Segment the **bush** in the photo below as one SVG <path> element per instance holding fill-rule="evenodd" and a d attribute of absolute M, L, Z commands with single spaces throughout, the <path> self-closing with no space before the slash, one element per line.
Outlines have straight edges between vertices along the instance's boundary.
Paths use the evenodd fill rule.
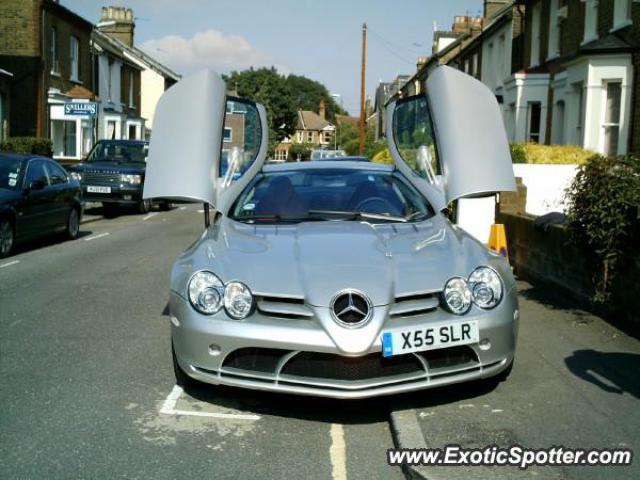
<path fill-rule="evenodd" d="M 371 158 L 371 161 L 375 163 L 388 164 L 392 164 L 394 163 L 389 150 L 388 148 L 384 148 L 384 149 L 380 151 Z"/>
<path fill-rule="evenodd" d="M 535 143 L 525 143 L 523 144 L 511 144 L 510 146 L 512 159 L 513 163 L 542 164 L 584 164 L 588 159 L 594 155 L 594 152 L 572 145 L 543 145 Z"/>
<path fill-rule="evenodd" d="M 593 276 L 594 294 L 593 301 L 604 302 L 609 298 L 613 279 L 629 254 L 636 249 L 639 242 L 637 212 L 640 207 L 640 156 L 606 157 L 595 155 L 587 162 L 579 167 L 575 179 L 567 190 L 568 207 L 567 212 L 569 229 L 572 241 L 584 251 Z"/>
<path fill-rule="evenodd" d="M 11 152 L 21 154 L 30 154 L 41 155 L 51 157 L 53 152 L 51 140 L 47 138 L 31 137 L 12 137 L 0 143 L 0 151 Z"/>
<path fill-rule="evenodd" d="M 311 143 L 303 143 L 301 144 L 292 144 L 290 151 L 290 157 L 291 161 L 296 161 L 299 155 L 302 161 L 310 160 L 311 153 L 313 149 L 320 148 L 316 145 Z"/>

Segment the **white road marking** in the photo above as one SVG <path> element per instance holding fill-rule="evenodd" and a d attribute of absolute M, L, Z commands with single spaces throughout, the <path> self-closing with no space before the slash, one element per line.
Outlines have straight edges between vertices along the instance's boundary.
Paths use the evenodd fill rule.
<path fill-rule="evenodd" d="M 344 438 L 344 429 L 342 424 L 332 424 L 330 432 L 331 437 L 330 456 L 332 467 L 332 476 L 333 480 L 346 480 L 347 476 L 346 471 L 346 446 Z"/>
<path fill-rule="evenodd" d="M 143 218 L 142 220 L 145 221 L 159 214 L 157 213 L 159 212 L 152 212 Z"/>
<path fill-rule="evenodd" d="M 13 260 L 15 261 L 11 261 L 4 264 L 0 265 L 0 268 L 4 268 L 7 267 L 20 263 L 20 261 L 18 260 Z"/>
<path fill-rule="evenodd" d="M 183 206 L 178 209 L 180 210 L 184 210 L 188 207 Z"/>
<path fill-rule="evenodd" d="M 204 209 L 200 209 L 196 212 L 200 213 L 204 213 Z"/>
<path fill-rule="evenodd" d="M 104 233 L 92 236 L 85 238 L 85 241 L 89 241 L 100 238 L 110 235 L 109 231 Z"/>
<path fill-rule="evenodd" d="M 174 409 L 178 401 L 184 390 L 176 384 L 163 403 L 163 404 L 159 411 L 160 414 L 169 415 L 191 416 L 215 418 L 233 420 L 249 420 L 253 421 L 261 419 L 260 415 L 250 414 L 245 414 L 225 413 L 215 412 L 195 411 Z"/>

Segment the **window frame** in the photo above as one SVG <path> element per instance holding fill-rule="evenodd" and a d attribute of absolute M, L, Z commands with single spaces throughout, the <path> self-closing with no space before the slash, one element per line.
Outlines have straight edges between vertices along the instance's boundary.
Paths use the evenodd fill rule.
<path fill-rule="evenodd" d="M 613 32 L 626 27 L 632 25 L 632 6 L 633 0 L 614 0 L 613 25 L 609 32 Z"/>
<path fill-rule="evenodd" d="M 623 90 L 623 82 L 620 78 L 604 80 L 602 88 L 602 110 L 600 126 L 601 130 L 600 142 L 601 150 L 605 155 L 617 155 L 620 147 L 620 139 L 622 124 L 622 114 L 623 104 L 622 100 Z M 617 85 L 619 90 L 617 102 L 618 102 L 617 109 L 618 111 L 617 122 L 613 121 L 607 121 L 607 105 L 609 98 L 609 87 L 614 84 Z M 609 152 L 605 150 L 607 130 L 613 128 L 617 129 L 616 150 L 615 152 Z"/>
<path fill-rule="evenodd" d="M 50 39 L 51 43 L 50 47 L 51 63 L 51 68 L 50 73 L 59 77 L 60 71 L 58 45 L 58 35 L 57 26 L 51 26 L 51 35 Z"/>
<path fill-rule="evenodd" d="M 80 41 L 78 37 L 74 35 L 70 35 L 69 46 L 70 50 L 69 51 L 70 55 L 69 60 L 69 80 L 78 83 L 80 82 L 80 68 L 79 64 L 80 50 Z"/>
<path fill-rule="evenodd" d="M 29 188 L 31 184 L 27 184 L 29 176 L 29 170 L 32 164 L 39 162 L 42 166 L 43 171 L 45 175 L 44 175 L 46 179 L 46 183 L 45 188 L 49 187 L 51 184 L 50 180 L 46 166 L 46 160 L 41 158 L 32 158 L 28 160 L 26 166 L 22 185 L 23 189 Z"/>
<path fill-rule="evenodd" d="M 531 101 L 527 103 L 527 117 L 526 134 L 526 138 L 527 142 L 534 142 L 540 144 L 542 137 L 542 102 L 538 101 Z M 532 130 L 532 114 L 534 105 L 539 109 L 537 132 L 534 133 Z M 537 140 L 532 139 L 536 135 Z"/>
<path fill-rule="evenodd" d="M 232 143 L 233 141 L 233 128 L 231 127 L 226 127 L 225 125 L 223 132 L 223 142 L 226 143 Z M 226 136 L 228 130 L 229 134 L 227 138 L 227 135 Z"/>

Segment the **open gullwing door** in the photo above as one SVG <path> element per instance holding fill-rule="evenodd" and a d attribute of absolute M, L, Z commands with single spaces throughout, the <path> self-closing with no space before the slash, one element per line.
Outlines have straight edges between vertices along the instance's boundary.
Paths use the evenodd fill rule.
<path fill-rule="evenodd" d="M 387 137 L 391 154 L 398 168 L 419 188 L 426 183 L 440 192 L 441 198 L 433 207 L 438 208 L 459 198 L 487 196 L 502 191 L 515 191 L 516 187 L 509 147 L 500 109 L 493 93 L 481 82 L 453 68 L 440 66 L 426 80 L 426 93 L 399 100 L 390 104 L 387 111 Z"/>

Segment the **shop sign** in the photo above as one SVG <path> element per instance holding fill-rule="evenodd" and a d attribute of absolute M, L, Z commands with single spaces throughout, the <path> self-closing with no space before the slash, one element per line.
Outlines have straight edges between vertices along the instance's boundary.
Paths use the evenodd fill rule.
<path fill-rule="evenodd" d="M 65 102 L 64 107 L 64 111 L 65 115 L 82 116 L 94 117 L 97 113 L 97 102 Z"/>

